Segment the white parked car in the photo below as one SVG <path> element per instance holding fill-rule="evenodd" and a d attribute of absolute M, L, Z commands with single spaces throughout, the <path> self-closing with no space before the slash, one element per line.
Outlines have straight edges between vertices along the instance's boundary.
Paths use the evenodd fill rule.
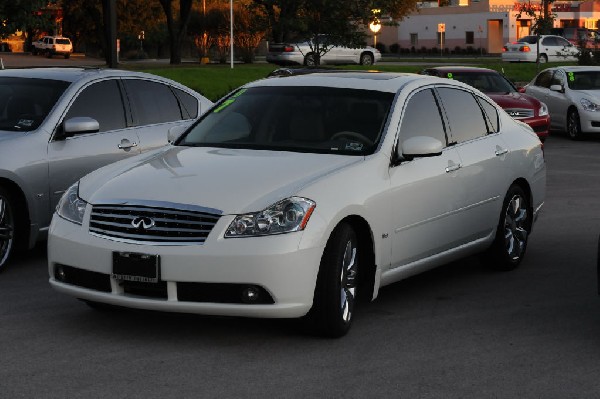
<path fill-rule="evenodd" d="M 540 35 L 539 56 L 538 55 L 537 40 L 538 36 L 533 35 L 520 38 L 516 43 L 508 43 L 503 47 L 502 60 L 510 62 L 535 62 L 539 59 L 539 63 L 569 61 L 576 61 L 579 53 L 579 49 L 565 38 L 559 36 L 549 35 Z"/>
<path fill-rule="evenodd" d="M 107 166 L 78 181 L 62 198 L 50 227 L 48 251 L 50 283 L 57 290 L 90 303 L 167 311 L 219 315 L 276 318 L 301 318 L 311 330 L 329 336 L 344 336 L 352 323 L 357 298 L 376 299 L 380 287 L 467 255 L 484 252 L 488 263 L 502 269 L 513 269 L 523 260 L 533 223 L 544 202 L 546 169 L 540 140 L 529 126 L 514 120 L 484 94 L 460 82 L 421 75 L 383 73 L 351 72 L 314 74 L 263 80 L 248 84 L 219 102 L 169 147 Z"/>
<path fill-rule="evenodd" d="M 571 139 L 580 139 L 585 133 L 600 133 L 600 67 L 594 66 L 563 66 L 559 67 L 546 69 L 539 73 L 525 88 L 526 93 L 546 103 L 551 117 L 551 128 L 562 131 L 566 131 Z"/>
<path fill-rule="evenodd" d="M 270 44 L 266 58 L 267 62 L 279 65 L 294 65 L 317 66 L 315 51 L 315 46 L 306 41 L 298 43 L 278 43 Z M 326 45 L 322 44 L 324 51 L 321 55 L 320 64 L 349 64 L 372 65 L 380 61 L 381 57 L 380 51 L 373 47 L 368 46 L 356 48 L 342 46 Z"/>

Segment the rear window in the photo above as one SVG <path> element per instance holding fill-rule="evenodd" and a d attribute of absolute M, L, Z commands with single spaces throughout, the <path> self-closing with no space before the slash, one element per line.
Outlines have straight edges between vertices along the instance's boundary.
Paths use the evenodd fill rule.
<path fill-rule="evenodd" d="M 69 45 L 71 43 L 69 39 L 61 38 L 63 39 L 56 39 L 56 43 L 58 44 Z"/>
<path fill-rule="evenodd" d="M 535 44 L 537 41 L 537 36 L 526 36 L 522 38 L 517 41 L 521 43 Z"/>
<path fill-rule="evenodd" d="M 20 78 L 10 77 L 0 77 L 0 130 L 11 131 L 30 131 L 36 129 L 45 119 L 55 104 L 69 85 L 69 82 L 45 79 Z"/>

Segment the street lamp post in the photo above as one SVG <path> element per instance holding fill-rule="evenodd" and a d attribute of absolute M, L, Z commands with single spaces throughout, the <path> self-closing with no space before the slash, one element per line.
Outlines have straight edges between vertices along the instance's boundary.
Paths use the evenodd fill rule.
<path fill-rule="evenodd" d="M 369 24 L 369 28 L 373 34 L 373 47 L 377 48 L 376 47 L 377 43 L 377 34 L 380 30 L 381 28 L 381 24 L 378 18 L 376 16 L 373 21 Z"/>
<path fill-rule="evenodd" d="M 230 66 L 232 70 L 234 67 L 234 42 L 233 21 L 233 0 L 230 0 Z"/>

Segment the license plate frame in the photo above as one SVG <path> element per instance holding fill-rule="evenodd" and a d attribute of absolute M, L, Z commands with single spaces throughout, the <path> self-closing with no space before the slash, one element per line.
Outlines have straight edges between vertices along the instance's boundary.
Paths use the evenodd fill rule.
<path fill-rule="evenodd" d="M 147 283 L 158 283 L 160 280 L 160 256 L 148 254 L 132 252 L 113 252 L 112 260 L 113 260 L 111 277 L 120 280 Z"/>

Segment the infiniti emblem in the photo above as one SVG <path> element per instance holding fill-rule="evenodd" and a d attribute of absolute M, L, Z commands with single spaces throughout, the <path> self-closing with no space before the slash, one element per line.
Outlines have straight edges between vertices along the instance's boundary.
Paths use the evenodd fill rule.
<path fill-rule="evenodd" d="M 518 116 L 521 114 L 517 111 L 513 111 L 509 112 L 509 115 L 515 117 L 513 116 Z"/>
<path fill-rule="evenodd" d="M 147 230 L 152 228 L 156 225 L 155 224 L 154 220 L 148 217 L 136 217 L 132 220 L 131 224 L 134 228 Z"/>

